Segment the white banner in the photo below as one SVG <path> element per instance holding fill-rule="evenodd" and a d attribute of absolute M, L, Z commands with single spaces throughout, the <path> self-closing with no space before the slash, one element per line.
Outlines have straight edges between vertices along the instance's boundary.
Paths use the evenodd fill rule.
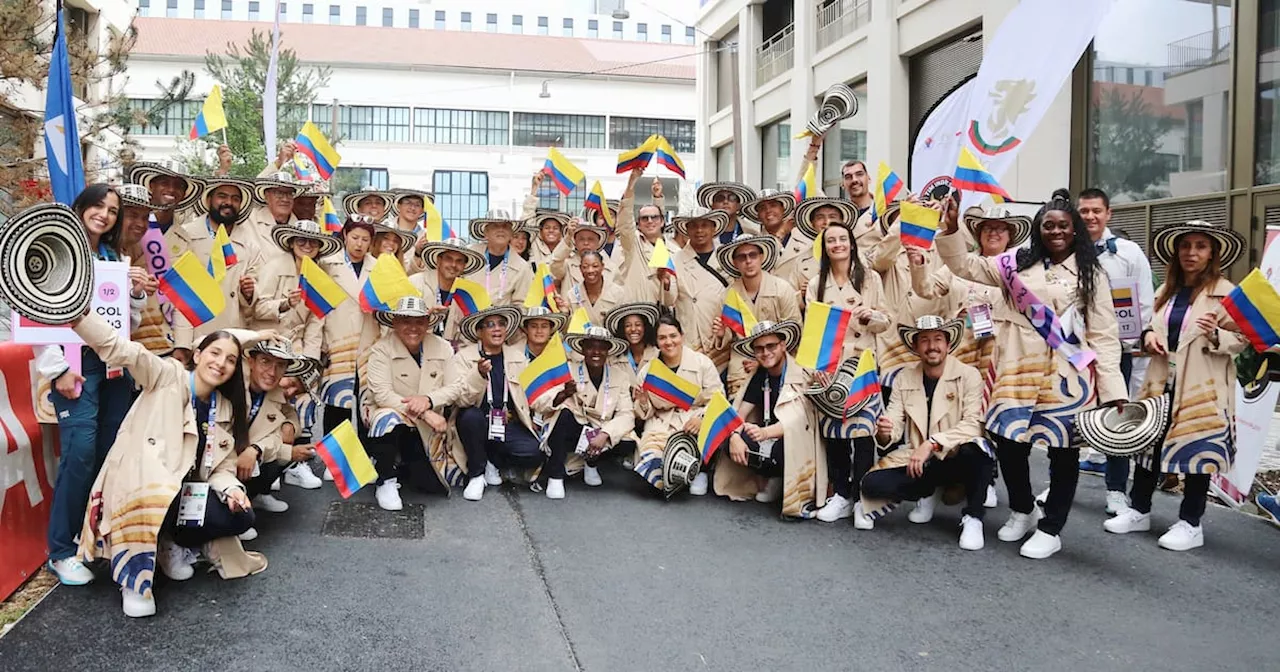
<path fill-rule="evenodd" d="M 976 77 L 953 90 L 929 112 L 921 126 L 911 155 L 909 188 L 912 193 L 920 193 L 943 177 L 949 177 L 954 174 L 960 150 L 964 142 L 963 129 L 967 120 L 969 97 L 976 81 Z"/>

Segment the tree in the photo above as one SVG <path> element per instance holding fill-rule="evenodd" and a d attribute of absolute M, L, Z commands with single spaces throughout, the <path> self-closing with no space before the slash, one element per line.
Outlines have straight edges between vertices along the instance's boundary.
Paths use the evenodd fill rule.
<path fill-rule="evenodd" d="M 1174 170 L 1160 152 L 1166 134 L 1172 129 L 1175 122 L 1173 118 L 1154 112 L 1139 90 L 1127 97 L 1115 88 L 1111 88 L 1094 101 L 1092 112 L 1092 139 L 1095 164 L 1092 179 L 1094 185 L 1108 192 L 1112 197 L 1127 196 L 1133 199 L 1167 196 L 1167 189 L 1157 189 L 1157 185 L 1167 182 L 1169 174 Z"/>
<path fill-rule="evenodd" d="M 205 54 L 205 68 L 212 78 L 222 84 L 224 105 L 228 123 L 225 136 L 234 156 L 232 174 L 243 177 L 255 177 L 267 162 L 262 113 L 266 74 L 270 58 L 271 44 L 269 33 L 254 30 L 245 46 L 227 43 L 227 55 Z M 318 90 L 327 85 L 332 71 L 327 67 L 307 68 L 300 67 L 295 51 L 281 47 L 278 54 L 277 88 L 278 100 L 277 138 L 294 137 L 307 118 L 307 111 L 316 98 Z"/>

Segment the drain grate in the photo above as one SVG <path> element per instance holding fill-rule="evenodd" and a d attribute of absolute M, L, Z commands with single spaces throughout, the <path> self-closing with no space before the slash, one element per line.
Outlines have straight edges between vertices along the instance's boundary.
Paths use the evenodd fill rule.
<path fill-rule="evenodd" d="M 395 539 L 421 539 L 425 537 L 424 518 L 424 506 L 420 504 L 405 503 L 402 511 L 386 511 L 372 503 L 348 502 L 330 502 L 322 529 L 323 536 L 338 537 Z"/>

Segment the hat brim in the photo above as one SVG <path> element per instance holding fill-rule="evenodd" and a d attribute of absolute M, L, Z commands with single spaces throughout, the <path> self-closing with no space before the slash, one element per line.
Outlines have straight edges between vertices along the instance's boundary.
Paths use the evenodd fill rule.
<path fill-rule="evenodd" d="M 562 230 L 572 221 L 572 217 L 565 213 L 557 211 L 549 212 L 538 212 L 533 216 L 524 221 L 524 228 L 532 233 L 540 232 L 541 224 L 548 219 L 554 220 L 559 223 Z"/>
<path fill-rule="evenodd" d="M 964 321 L 958 318 L 947 321 L 935 328 L 929 329 L 921 329 L 906 325 L 898 325 L 898 331 L 899 337 L 906 347 L 914 353 L 915 349 L 915 342 L 920 333 L 928 331 L 941 331 L 945 333 L 948 339 L 948 353 L 954 353 L 960 344 L 963 337 L 965 325 Z"/>
<path fill-rule="evenodd" d="M 853 407 L 845 408 L 852 382 L 855 378 L 858 361 L 858 357 L 851 357 L 842 362 L 835 374 L 831 376 L 829 384 L 824 387 L 820 386 L 812 386 L 804 391 L 804 395 L 808 398 L 815 408 L 828 417 L 843 419 L 857 413 L 870 400 L 870 396 Z"/>
<path fill-rule="evenodd" d="M 270 189 L 280 188 L 292 190 L 294 199 L 305 194 L 306 189 L 305 185 L 297 183 L 265 178 L 254 181 L 253 193 L 255 201 L 260 204 L 266 205 L 266 191 Z"/>
<path fill-rule="evenodd" d="M 1000 217 L 988 217 L 980 215 L 965 215 L 964 221 L 970 235 L 974 241 L 978 242 L 981 229 L 987 224 L 995 222 L 1004 224 L 1010 229 L 1010 241 L 1005 249 L 1012 249 L 1024 244 L 1030 235 L 1032 226 L 1032 218 L 1020 215 L 1011 215 Z"/>
<path fill-rule="evenodd" d="M 815 239 L 822 233 L 812 223 L 813 214 L 821 207 L 833 207 L 842 213 L 844 223 L 852 228 L 856 222 L 858 216 L 856 207 L 850 202 L 840 199 L 828 197 L 807 198 L 796 206 L 794 217 L 797 228 L 811 239 Z"/>
<path fill-rule="evenodd" d="M 561 332 L 569 322 L 569 316 L 563 313 L 555 312 L 549 312 L 544 314 L 539 314 L 533 315 L 523 314 L 521 320 L 520 326 L 523 328 L 528 322 L 536 320 L 544 320 L 551 323 L 553 332 Z"/>
<path fill-rule="evenodd" d="M 1177 262 L 1177 241 L 1179 237 L 1192 233 L 1198 233 L 1218 242 L 1220 249 L 1220 268 L 1224 271 L 1240 258 L 1245 248 L 1245 240 L 1241 235 L 1231 229 L 1185 224 L 1175 224 L 1161 229 L 1152 236 L 1151 251 L 1158 261 L 1167 266 Z"/>
<path fill-rule="evenodd" d="M 150 184 L 153 179 L 160 176 L 177 178 L 183 180 L 186 185 L 186 193 L 173 205 L 171 209 L 180 210 L 188 208 L 202 200 L 203 190 L 201 182 L 198 178 L 175 171 L 154 163 L 141 162 L 133 165 L 128 172 L 127 181 L 131 183 L 140 185 L 150 190 Z"/>
<path fill-rule="evenodd" d="M 376 191 L 362 191 L 364 190 L 345 194 L 342 198 L 341 203 L 344 214 L 359 213 L 358 206 L 359 202 L 370 196 L 382 199 L 384 204 L 383 209 L 383 215 L 387 214 L 390 210 L 390 205 L 393 199 L 393 195 L 388 192 Z"/>
<path fill-rule="evenodd" d="M 477 331 L 480 322 L 487 318 L 495 316 L 507 318 L 507 332 L 504 336 L 504 342 L 522 326 L 523 312 L 514 306 L 493 306 L 484 310 L 478 311 L 463 318 L 459 324 L 459 332 L 462 337 L 471 342 L 479 342 Z"/>
<path fill-rule="evenodd" d="M 801 326 L 793 320 L 786 320 L 775 324 L 765 330 L 752 334 L 745 338 L 738 339 L 732 346 L 735 352 L 748 359 L 755 359 L 755 354 L 751 347 L 754 341 L 769 335 L 776 335 L 781 338 L 787 351 L 792 352 L 798 345 L 801 335 Z"/>
<path fill-rule="evenodd" d="M 144 208 L 150 211 L 163 211 L 174 210 L 176 206 L 155 205 L 151 203 L 149 199 L 145 200 L 138 199 L 127 195 L 121 192 L 117 192 L 120 202 L 122 208 L 134 207 L 137 208 Z"/>
<path fill-rule="evenodd" d="M 279 225 L 272 228 L 271 235 L 274 242 L 283 251 L 292 254 L 291 241 L 300 238 L 317 241 L 320 246 L 317 258 L 323 258 L 336 253 L 342 249 L 342 243 L 329 233 L 304 231 L 289 225 Z"/>
<path fill-rule="evenodd" d="M 396 317 L 424 317 L 428 319 L 428 329 L 432 329 L 444 319 L 445 313 L 441 311 L 399 311 L 394 310 L 390 311 L 379 311 L 375 313 L 375 318 L 382 326 L 391 327 Z"/>
<path fill-rule="evenodd" d="M 394 190 L 391 192 L 394 196 L 390 202 L 390 213 L 392 217 L 398 219 L 400 210 L 400 204 L 404 198 L 415 197 L 423 200 L 424 205 L 429 202 L 435 204 L 434 195 L 429 192 L 414 190 Z"/>
<path fill-rule="evenodd" d="M 1075 427 L 1079 439 L 1085 444 L 1109 456 L 1128 457 L 1145 452 L 1162 442 L 1170 422 L 1169 396 L 1164 394 L 1134 402 L 1125 403 L 1122 411 L 1110 406 L 1097 408 L 1082 412 L 1076 416 Z"/>
<path fill-rule="evenodd" d="M 603 342 L 609 345 L 610 349 L 608 353 L 609 358 L 617 357 L 625 352 L 627 348 L 626 342 L 611 335 L 606 337 L 602 336 L 583 333 L 573 333 L 565 336 L 564 341 L 565 345 L 578 354 L 584 354 L 583 349 L 587 341 L 598 341 Z"/>
<path fill-rule="evenodd" d="M 0 226 L 0 291 L 6 303 L 21 316 L 41 324 L 63 325 L 83 316 L 91 304 L 94 286 L 93 257 L 84 228 L 75 212 L 63 204 L 40 204 L 22 211 Z"/>
<path fill-rule="evenodd" d="M 762 269 L 767 272 L 772 270 L 777 264 L 780 254 L 780 249 L 777 239 L 767 235 L 761 235 L 734 241 L 723 245 L 715 251 L 721 266 L 722 272 L 731 277 L 738 278 L 742 275 L 733 265 L 733 255 L 737 248 L 743 246 L 756 246 L 761 248 L 764 254 L 764 258 L 762 262 Z"/>
<path fill-rule="evenodd" d="M 668 498 L 690 484 L 701 470 L 701 458 L 696 439 L 692 434 L 685 432 L 674 432 L 669 437 L 665 445 L 662 463 L 664 489 L 664 493 Z"/>
<path fill-rule="evenodd" d="M 717 236 L 721 235 L 728 229 L 729 223 L 729 217 L 726 212 L 718 210 L 713 210 L 703 214 L 692 216 L 677 216 L 672 218 L 672 227 L 677 234 L 687 236 L 687 230 L 689 223 L 700 220 L 707 220 L 716 225 L 716 230 L 713 235 Z"/>
<path fill-rule="evenodd" d="M 468 227 L 469 232 L 473 240 L 487 240 L 487 231 L 488 227 L 498 224 L 507 224 L 511 226 L 513 236 L 522 226 L 521 220 L 507 219 L 479 218 L 470 221 Z"/>
<path fill-rule="evenodd" d="M 656 304 L 650 303 L 637 302 L 620 305 L 614 308 L 607 313 L 604 318 L 604 325 L 610 333 L 616 334 L 620 333 L 626 317 L 634 315 L 643 318 L 651 328 L 656 328 L 660 316 L 660 312 Z"/>
<path fill-rule="evenodd" d="M 740 205 L 744 206 L 756 199 L 756 193 L 744 184 L 735 182 L 713 182 L 705 184 L 698 188 L 695 197 L 698 204 L 704 208 L 713 209 L 712 203 L 716 194 L 722 191 L 728 191 L 738 196 Z"/>
<path fill-rule="evenodd" d="M 375 241 L 379 235 L 393 235 L 397 237 L 400 242 L 398 248 L 397 256 L 402 257 L 410 251 L 416 242 L 416 238 L 412 232 L 405 231 L 383 224 L 374 224 L 375 233 L 374 237 Z"/>
<path fill-rule="evenodd" d="M 419 255 L 429 269 L 434 270 L 438 268 L 439 258 L 447 252 L 453 252 L 463 255 L 466 260 L 466 264 L 460 276 L 468 276 L 482 269 L 485 264 L 485 257 L 480 252 L 466 247 L 451 245 L 441 242 L 429 242 L 424 245 Z"/>
<path fill-rule="evenodd" d="M 794 194 L 787 192 L 780 192 L 766 196 L 758 197 L 742 206 L 742 214 L 747 218 L 761 225 L 758 212 L 759 206 L 768 201 L 778 200 L 783 202 L 784 211 L 782 217 L 784 219 L 793 215 L 796 207 L 796 199 Z"/>
<path fill-rule="evenodd" d="M 575 236 L 579 232 L 587 231 L 596 233 L 599 238 L 599 244 L 594 249 L 597 251 L 603 249 L 607 241 L 609 232 L 606 228 L 593 225 L 584 224 L 576 227 L 574 234 Z"/>
<path fill-rule="evenodd" d="M 253 183 L 235 178 L 217 177 L 203 179 L 202 193 L 199 202 L 205 213 L 209 212 L 209 198 L 216 189 L 223 186 L 232 186 L 240 191 L 242 198 L 242 205 L 235 223 L 239 224 L 248 219 L 255 206 L 254 187 Z"/>

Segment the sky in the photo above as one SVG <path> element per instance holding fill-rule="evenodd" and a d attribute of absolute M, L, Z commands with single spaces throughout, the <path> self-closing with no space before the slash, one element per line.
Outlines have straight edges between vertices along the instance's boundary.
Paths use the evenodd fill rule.
<path fill-rule="evenodd" d="M 1188 0 L 1118 0 L 1104 21 L 1094 41 L 1100 60 L 1146 65 L 1169 65 L 1168 43 L 1213 30 L 1212 7 L 1207 0 L 1197 2 Z M 1232 20 L 1230 0 L 1217 0 L 1217 12 L 1220 27 L 1230 26 Z"/>

